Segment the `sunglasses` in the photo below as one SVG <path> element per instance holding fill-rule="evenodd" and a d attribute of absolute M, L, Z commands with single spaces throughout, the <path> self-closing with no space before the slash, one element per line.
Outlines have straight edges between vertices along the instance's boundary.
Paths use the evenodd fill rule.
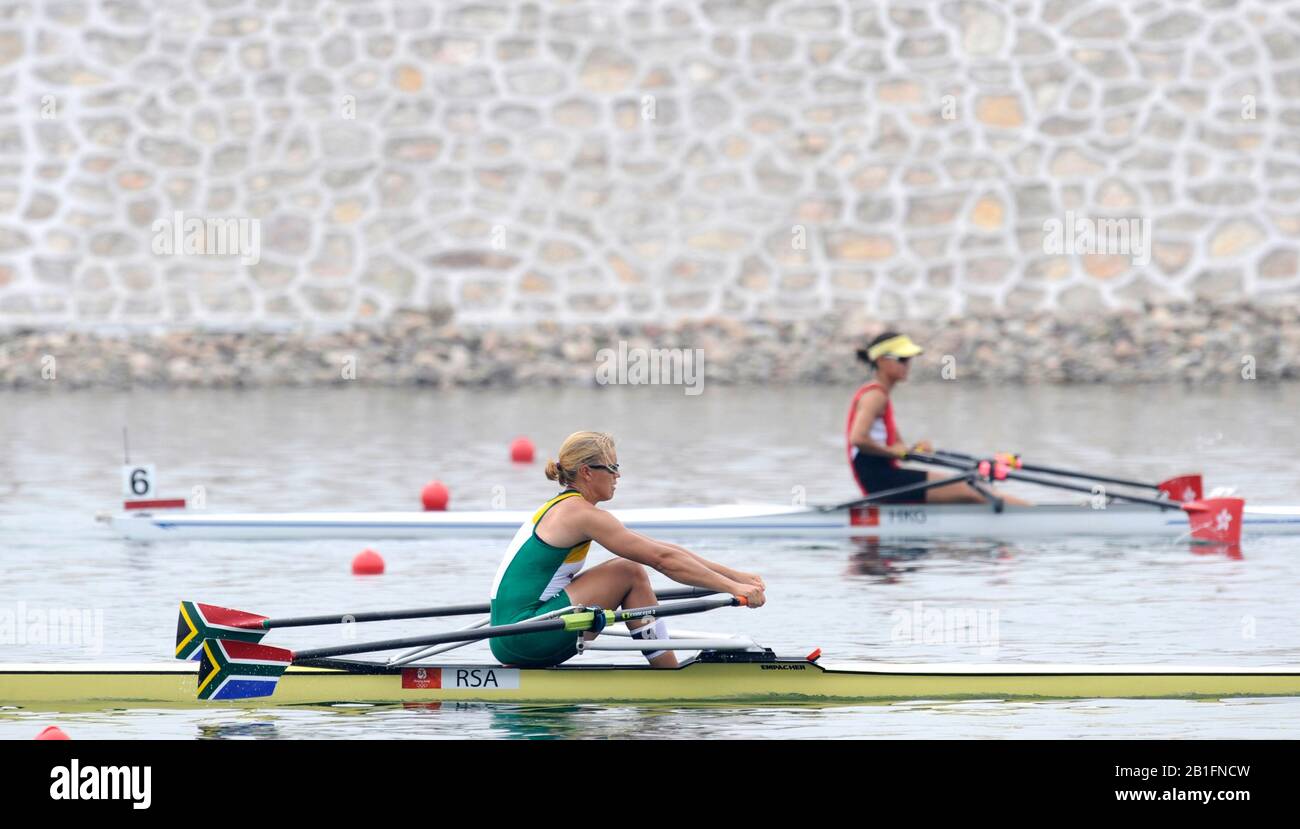
<path fill-rule="evenodd" d="M 619 475 L 619 464 L 615 463 L 616 464 L 588 464 L 588 468 L 603 470 L 615 475 Z"/>

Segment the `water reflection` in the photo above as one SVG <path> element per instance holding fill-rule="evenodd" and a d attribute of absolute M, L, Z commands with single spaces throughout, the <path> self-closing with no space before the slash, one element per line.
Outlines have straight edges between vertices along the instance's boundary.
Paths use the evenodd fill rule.
<path fill-rule="evenodd" d="M 959 539 L 933 539 L 915 540 L 863 537 L 850 540 L 855 551 L 850 555 L 846 574 L 856 576 L 867 576 L 880 579 L 886 583 L 897 583 L 904 575 L 922 572 L 921 559 L 944 559 L 970 563 L 1005 562 L 1014 559 L 1017 553 L 1015 545 L 997 540 Z"/>
<path fill-rule="evenodd" d="M 275 721 L 247 721 L 204 723 L 199 725 L 196 735 L 196 739 L 213 740 L 242 739 L 279 739 L 285 737 Z"/>
<path fill-rule="evenodd" d="M 503 737 L 545 740 L 568 739 L 586 735 L 588 724 L 582 716 L 586 712 L 586 720 L 596 719 L 596 711 L 576 705 L 566 706 L 511 706 L 487 705 L 481 706 L 491 711 L 491 728 Z"/>

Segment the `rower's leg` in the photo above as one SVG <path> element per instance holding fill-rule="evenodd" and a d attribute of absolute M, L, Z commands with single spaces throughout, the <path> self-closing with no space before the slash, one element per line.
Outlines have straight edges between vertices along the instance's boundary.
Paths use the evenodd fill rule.
<path fill-rule="evenodd" d="M 581 572 L 564 590 L 575 604 L 596 605 L 607 608 L 616 608 L 626 606 L 635 606 L 629 604 L 636 574 L 632 572 L 633 568 L 640 569 L 640 565 L 625 559 L 616 558 Z M 647 604 L 654 604 L 653 591 Z"/>
<path fill-rule="evenodd" d="M 607 608 L 647 607 L 658 604 L 645 567 L 627 559 L 615 558 L 581 573 L 564 590 L 575 604 L 596 605 Z M 649 660 L 653 667 L 672 668 L 678 665 L 674 651 L 666 651 Z M 648 624 L 653 624 L 653 620 L 640 620 L 627 624 L 630 630 L 635 631 Z"/>
<path fill-rule="evenodd" d="M 968 484 L 963 482 L 956 482 L 949 485 L 928 490 L 926 494 L 926 503 L 986 503 L 986 498 Z M 1010 494 L 999 493 L 1006 504 L 1024 506 L 1031 505 L 1028 501 Z M 928 471 L 927 476 L 928 480 L 936 480 L 951 476 L 951 472 L 941 471 Z"/>
<path fill-rule="evenodd" d="M 948 485 L 927 490 L 925 494 L 927 503 L 984 503 L 984 497 L 965 482 L 955 482 Z M 926 478 L 930 481 L 951 477 L 952 473 L 945 471 L 929 471 Z"/>
<path fill-rule="evenodd" d="M 1019 506 L 1031 506 L 1032 502 L 1014 495 L 1003 493 L 999 493 L 1004 503 Z"/>

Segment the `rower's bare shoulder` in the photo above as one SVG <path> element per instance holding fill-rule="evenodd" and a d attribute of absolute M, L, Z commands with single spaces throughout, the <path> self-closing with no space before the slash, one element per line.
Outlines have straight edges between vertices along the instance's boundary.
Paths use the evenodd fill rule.
<path fill-rule="evenodd" d="M 580 496 L 564 498 L 554 505 L 551 511 L 569 513 L 586 508 L 592 508 L 592 505 L 584 498 Z"/>
<path fill-rule="evenodd" d="M 583 524 L 592 519 L 595 514 L 606 514 L 581 497 L 571 497 L 563 500 L 553 506 L 549 514 L 554 516 L 560 521 L 567 525 L 574 525 Z"/>
<path fill-rule="evenodd" d="M 883 408 L 888 399 L 884 391 L 878 387 L 876 388 L 868 389 L 859 396 L 856 409 L 860 412 L 865 411 L 877 411 Z"/>
<path fill-rule="evenodd" d="M 536 531 L 547 541 L 558 546 L 570 546 L 576 538 L 586 535 L 584 515 L 581 505 L 587 503 L 581 498 L 567 498 L 552 505 L 536 526 Z"/>
<path fill-rule="evenodd" d="M 573 506 L 563 519 L 566 526 L 570 527 L 587 537 L 592 538 L 607 536 L 611 533 L 616 533 L 625 529 L 620 521 L 609 512 L 585 500 L 585 499 L 570 499 L 575 502 L 582 501 Z"/>

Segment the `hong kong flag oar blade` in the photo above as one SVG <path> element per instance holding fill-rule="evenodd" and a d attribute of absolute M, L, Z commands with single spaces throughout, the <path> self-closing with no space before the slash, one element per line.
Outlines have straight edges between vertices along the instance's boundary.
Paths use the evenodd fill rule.
<path fill-rule="evenodd" d="M 179 659 L 195 658 L 205 639 L 221 639 L 257 643 L 267 634 L 262 624 L 266 617 L 242 611 L 189 601 L 181 601 L 178 621 L 175 656 Z"/>
<path fill-rule="evenodd" d="M 1203 489 L 1202 476 L 1198 474 L 1175 477 L 1161 482 L 1156 486 L 1159 491 L 1166 494 L 1170 500 L 1178 502 L 1187 502 L 1200 500 L 1203 496 Z"/>
<path fill-rule="evenodd" d="M 1240 543 L 1242 531 L 1242 518 L 1245 500 L 1238 498 L 1213 498 L 1185 503 L 1181 506 L 1188 514 L 1191 527 L 1191 534 L 1194 539 L 1214 543 L 1235 545 Z"/>
<path fill-rule="evenodd" d="M 293 654 L 291 650 L 247 642 L 209 639 L 203 642 L 198 679 L 198 698 L 209 700 L 230 700 L 269 696 L 273 694 L 281 676 L 292 662 Z"/>

